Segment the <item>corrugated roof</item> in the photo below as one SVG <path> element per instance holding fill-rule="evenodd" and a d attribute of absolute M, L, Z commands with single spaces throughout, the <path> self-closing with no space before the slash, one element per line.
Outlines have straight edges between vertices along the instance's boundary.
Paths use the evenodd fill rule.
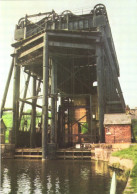
<path fill-rule="evenodd" d="M 128 115 L 124 113 L 119 113 L 121 114 L 105 114 L 104 117 L 104 125 L 111 124 L 131 124 L 131 115 Z"/>

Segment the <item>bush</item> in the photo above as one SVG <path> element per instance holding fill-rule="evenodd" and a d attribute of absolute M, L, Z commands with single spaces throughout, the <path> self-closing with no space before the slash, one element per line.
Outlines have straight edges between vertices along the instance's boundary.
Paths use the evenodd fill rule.
<path fill-rule="evenodd" d="M 137 142 L 137 119 L 133 119 L 132 122 L 132 127 L 133 137 L 133 141 L 136 142 Z"/>

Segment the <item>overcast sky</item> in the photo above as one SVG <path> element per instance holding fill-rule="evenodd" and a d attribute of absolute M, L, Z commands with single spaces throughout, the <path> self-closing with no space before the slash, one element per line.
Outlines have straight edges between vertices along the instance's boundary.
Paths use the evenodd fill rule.
<path fill-rule="evenodd" d="M 103 3 L 106 7 L 111 28 L 114 42 L 116 50 L 118 60 L 120 68 L 120 82 L 126 104 L 127 104 L 132 108 L 137 107 L 137 0 L 91 0 L 50 0 L 36 1 L 38 0 L 22 1 L 24 0 L 17 1 L 9 0 L 11 1 L 4 0 L 0 2 L 0 102 L 2 98 L 6 80 L 7 80 L 8 73 L 12 58 L 10 56 L 11 53 L 13 53 L 13 49 L 11 45 L 14 41 L 14 32 L 15 26 L 20 18 L 25 16 L 27 14 L 34 14 L 42 12 L 48 12 L 54 9 L 58 14 L 67 9 L 72 11 L 81 13 L 85 10 L 90 12 L 97 3 Z M 7 102 L 8 106 L 12 105 L 12 100 L 11 96 L 9 96 L 13 94 L 10 92 Z"/>

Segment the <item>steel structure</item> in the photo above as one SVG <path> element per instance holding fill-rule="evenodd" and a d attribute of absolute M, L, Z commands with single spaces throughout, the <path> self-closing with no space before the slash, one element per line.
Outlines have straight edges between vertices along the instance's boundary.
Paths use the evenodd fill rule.
<path fill-rule="evenodd" d="M 12 142 L 18 146 L 20 140 L 19 136 L 19 126 L 22 118 L 24 105 L 26 103 L 32 105 L 31 119 L 30 142 L 30 147 L 35 147 L 36 125 L 36 107 L 42 108 L 42 155 L 43 159 L 49 156 L 50 150 L 54 149 L 58 143 L 60 147 L 66 146 L 70 146 L 74 143 L 82 141 L 89 142 L 105 142 L 103 122 L 105 113 L 125 112 L 125 104 L 118 78 L 119 76 L 119 67 L 106 10 L 105 5 L 99 4 L 94 7 L 89 14 L 77 15 L 68 10 L 59 15 L 54 11 L 46 13 L 42 13 L 34 15 L 27 15 L 19 20 L 15 30 L 15 38 L 16 42 L 12 44 L 15 50 L 7 83 L 1 108 L 2 112 L 10 109 L 5 109 L 5 101 L 13 68 L 14 68 L 13 108 L 13 129 Z M 22 100 L 20 97 L 20 69 L 23 68 L 28 77 L 25 86 L 24 94 Z M 33 77 L 33 87 L 32 102 L 28 101 L 26 97 L 30 77 Z M 43 84 L 43 100 L 42 105 L 38 105 L 37 101 L 40 85 Z M 51 127 L 50 140 L 48 143 L 48 124 L 50 118 Z M 31 18 L 39 17 L 43 16 L 43 18 L 36 22 L 31 22 Z M 83 123 L 88 132 L 81 134 L 81 130 Z M 61 103 L 57 112 L 57 102 L 60 97 Z M 49 98 L 51 99 L 51 108 L 48 102 Z M 51 118 L 47 115 L 51 110 Z M 96 86 L 93 84 L 97 82 Z M 19 103 L 21 105 L 19 110 Z M 82 110 L 84 113 L 80 113 Z"/>

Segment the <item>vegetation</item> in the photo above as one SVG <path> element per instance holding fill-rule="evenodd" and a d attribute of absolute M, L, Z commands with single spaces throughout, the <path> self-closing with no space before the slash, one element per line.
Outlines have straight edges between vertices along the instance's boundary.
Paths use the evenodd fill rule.
<path fill-rule="evenodd" d="M 7 129 L 12 128 L 12 113 L 10 112 L 5 112 L 2 117 L 5 124 L 7 128 Z M 30 126 L 31 116 L 32 115 L 25 115 L 27 116 L 22 116 L 21 125 L 21 130 L 24 126 L 24 123 L 26 126 L 26 123 L 29 127 Z M 36 120 L 36 124 L 37 124 L 41 121 L 40 120 L 38 117 Z M 37 115 L 39 116 L 42 114 L 39 112 L 37 112 Z M 31 113 L 31 110 L 28 110 L 25 112 L 30 113 Z M 27 122 L 28 123 L 25 122 L 26 120 Z"/>
<path fill-rule="evenodd" d="M 4 122 L 7 129 L 5 132 L 5 143 L 9 143 L 9 131 L 12 127 L 12 113 L 10 112 L 6 112 L 2 115 L 4 116 L 2 117 Z"/>
<path fill-rule="evenodd" d="M 81 127 L 81 131 L 83 135 L 84 134 L 88 132 L 88 123 L 83 123 Z"/>
<path fill-rule="evenodd" d="M 116 156 L 122 158 L 130 159 L 133 160 L 134 164 L 134 167 L 132 171 L 130 176 L 132 179 L 131 185 L 133 190 L 134 190 L 135 193 L 137 193 L 137 145 L 132 145 L 130 148 L 124 149 L 120 151 L 115 152 L 111 155 Z"/>
<path fill-rule="evenodd" d="M 134 142 L 137 142 L 137 119 L 133 119 L 132 122 L 132 126 L 133 134 L 133 138 Z"/>
<path fill-rule="evenodd" d="M 5 143 L 9 143 L 9 132 L 12 128 L 12 116 L 13 116 L 12 112 L 4 112 L 3 116 L 2 117 L 6 127 L 7 128 L 5 132 Z M 23 115 L 22 117 L 20 130 L 25 131 L 29 131 L 30 129 L 31 119 L 31 115 L 25 115 L 25 116 Z M 36 120 L 36 126 L 38 126 L 38 123 L 41 122 L 41 118 L 39 117 L 37 117 Z M 37 116 L 40 116 L 41 114 L 41 112 L 37 112 Z M 25 112 L 30 113 L 31 113 L 31 110 L 29 109 Z M 48 116 L 51 117 L 51 113 L 50 112 Z"/>
<path fill-rule="evenodd" d="M 2 117 L 6 127 L 7 128 L 5 132 L 5 143 L 9 143 L 9 131 L 11 130 L 12 126 L 12 113 L 10 112 L 4 112 L 3 116 Z M 21 125 L 20 129 L 22 130 L 29 131 L 31 122 L 31 115 L 25 115 L 27 116 L 22 116 Z M 36 127 L 40 121 L 40 120 L 39 116 L 36 120 Z M 25 112 L 30 113 L 31 113 L 31 110 L 28 110 Z M 40 112 L 36 112 L 38 113 L 36 114 L 40 116 L 41 114 Z"/>
<path fill-rule="evenodd" d="M 7 128 L 11 128 L 12 126 L 12 113 L 10 112 L 5 112 L 2 117 L 5 124 Z"/>

